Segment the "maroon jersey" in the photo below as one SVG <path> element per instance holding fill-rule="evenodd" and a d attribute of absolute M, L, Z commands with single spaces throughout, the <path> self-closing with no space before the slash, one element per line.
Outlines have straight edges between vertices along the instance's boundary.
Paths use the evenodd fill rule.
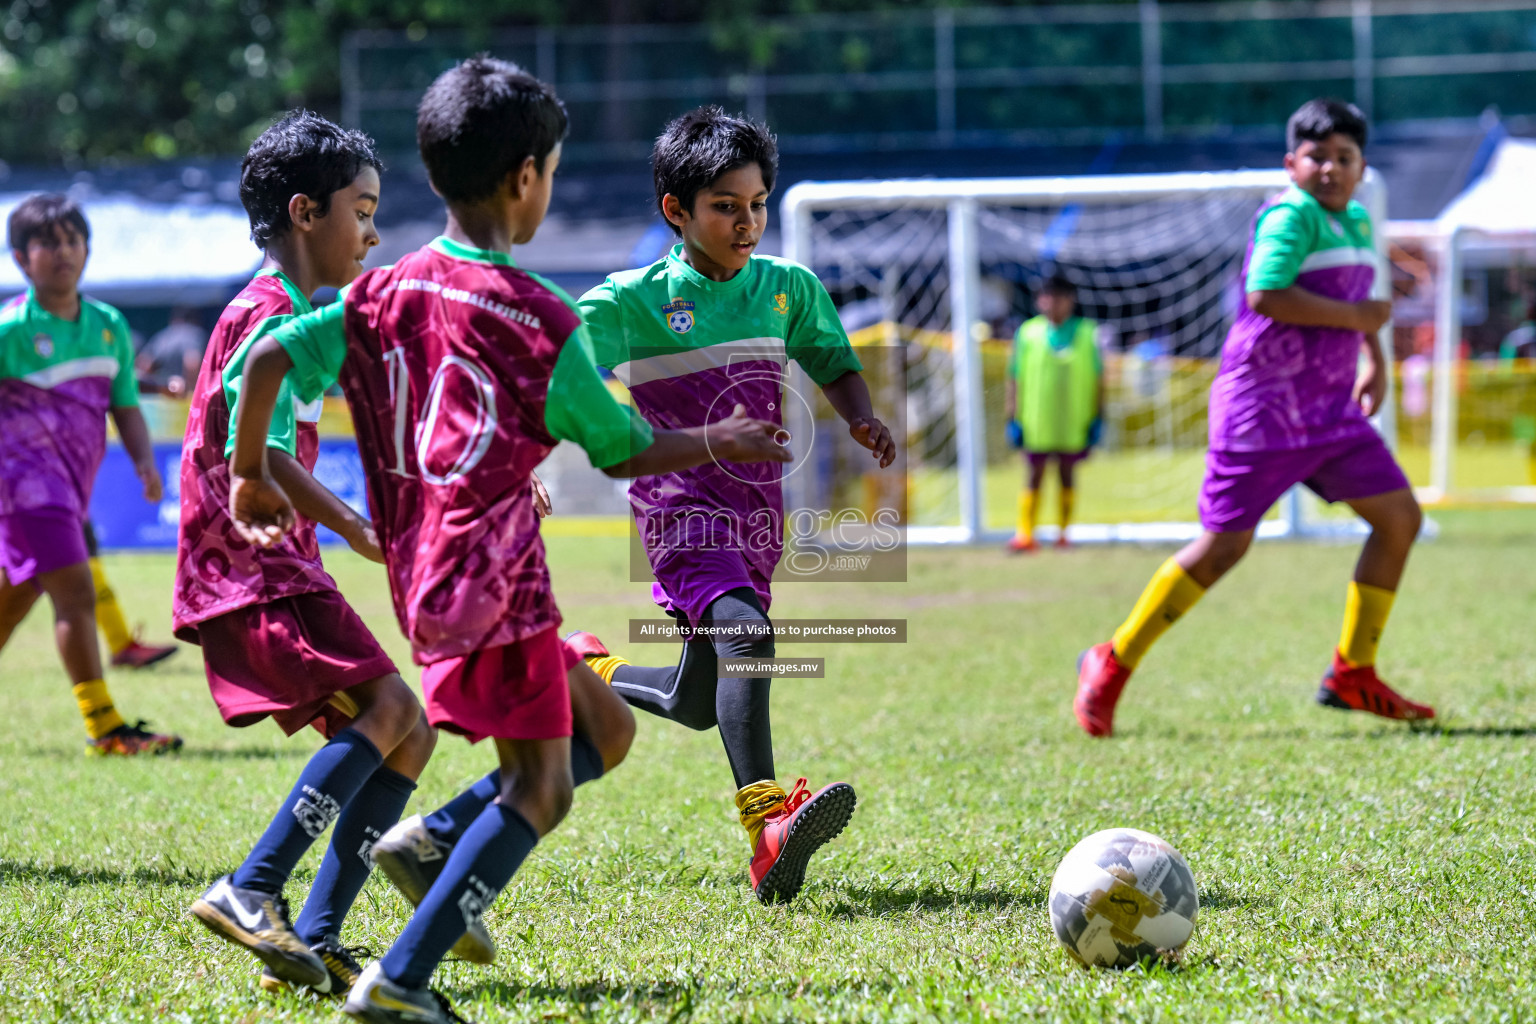
<path fill-rule="evenodd" d="M 293 531 L 279 544 L 267 550 L 257 549 L 238 537 L 229 514 L 230 479 L 227 452 L 243 362 L 255 340 L 311 308 L 307 299 L 280 273 L 264 270 L 229 303 L 213 330 L 194 391 L 184 439 L 180 473 L 180 522 L 172 620 L 178 639 L 199 643 L 197 624 L 236 609 L 306 593 L 336 590 L 336 584 L 323 568 L 314 524 L 300 516 Z M 267 443 L 293 455 L 312 472 L 318 453 L 318 433 L 314 418 L 295 408 L 290 388 L 284 385 Z"/>
<path fill-rule="evenodd" d="M 293 321 L 273 333 L 295 363 L 288 378 L 301 400 L 320 394 L 332 379 L 339 380 L 351 408 L 368 485 L 370 509 L 387 565 L 395 611 L 417 662 L 423 665 L 522 640 L 559 624 L 532 499 L 531 473 L 561 438 L 579 442 L 597 467 L 617 464 L 651 443 L 651 429 L 616 401 L 598 376 L 589 343 L 570 299 L 499 252 L 473 249 L 441 237 L 393 266 L 366 272 L 346 290 L 340 303 Z"/>

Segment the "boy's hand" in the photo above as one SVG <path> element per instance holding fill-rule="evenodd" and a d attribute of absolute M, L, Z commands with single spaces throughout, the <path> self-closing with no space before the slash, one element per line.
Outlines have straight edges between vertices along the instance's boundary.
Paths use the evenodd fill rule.
<path fill-rule="evenodd" d="M 776 424 L 747 417 L 744 405 L 737 404 L 729 417 L 708 426 L 705 430 L 705 442 L 714 460 L 746 463 L 759 462 L 790 462 L 794 458 L 788 446 L 790 438 L 788 431 Z"/>
<path fill-rule="evenodd" d="M 353 550 L 369 560 L 379 564 L 384 564 L 385 560 L 374 528 L 371 521 L 358 517 L 344 538 Z"/>
<path fill-rule="evenodd" d="M 284 491 L 269 476 L 255 477 L 243 477 L 231 474 L 230 512 L 235 528 L 241 538 L 259 548 L 265 549 L 277 544 L 294 525 L 294 511 Z"/>
<path fill-rule="evenodd" d="M 1005 435 L 1008 443 L 1011 448 L 1019 450 L 1023 449 L 1024 438 L 1021 424 L 1015 419 L 1010 416 L 1005 425 Z"/>
<path fill-rule="evenodd" d="M 1387 378 L 1384 368 L 1372 352 L 1366 358 L 1360 370 L 1352 391 L 1352 398 L 1360 407 L 1367 417 L 1375 415 L 1380 409 L 1385 398 L 1387 386 Z"/>
<path fill-rule="evenodd" d="M 873 452 L 881 468 L 886 468 L 894 461 L 895 455 L 894 441 L 887 427 L 877 417 L 860 417 L 849 422 L 849 433 L 859 444 Z"/>
<path fill-rule="evenodd" d="M 533 504 L 537 516 L 540 520 L 552 514 L 552 504 L 547 490 L 538 476 L 535 472 L 531 474 Z"/>
<path fill-rule="evenodd" d="M 135 465 L 136 472 L 141 482 L 145 501 L 151 504 L 158 504 L 163 498 L 163 482 L 156 465 L 152 459 Z"/>
<path fill-rule="evenodd" d="M 1391 318 L 1392 306 L 1390 302 L 1383 300 L 1365 300 L 1355 304 L 1357 319 L 1357 329 L 1368 334 L 1375 334 Z"/>

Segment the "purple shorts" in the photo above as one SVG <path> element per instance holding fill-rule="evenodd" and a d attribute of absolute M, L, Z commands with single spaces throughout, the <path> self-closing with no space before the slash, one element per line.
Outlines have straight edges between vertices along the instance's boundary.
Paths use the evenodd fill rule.
<path fill-rule="evenodd" d="M 1061 472 L 1070 472 L 1076 464 L 1086 458 L 1089 453 L 1089 448 L 1076 452 L 1046 452 L 1026 451 L 1025 455 L 1031 468 L 1037 470 L 1043 470 L 1053 458 L 1058 460 Z"/>
<path fill-rule="evenodd" d="M 290 736 L 312 722 L 328 738 L 350 721 L 342 700 L 332 701 L 339 692 L 397 671 L 395 665 L 348 603 L 334 590 L 285 597 L 228 612 L 197 624 L 210 691 L 225 722 L 242 728 L 269 716 Z"/>
<path fill-rule="evenodd" d="M 1299 449 L 1244 452 L 1209 450 L 1207 456 L 1207 467 L 1199 498 L 1199 516 L 1203 528 L 1212 532 L 1241 532 L 1253 530 L 1273 504 L 1292 486 L 1301 482 L 1327 502 L 1355 500 L 1408 488 L 1410 484 L 1380 436 L 1375 434 Z"/>
<path fill-rule="evenodd" d="M 87 561 L 89 556 L 85 540 L 84 525 L 80 517 L 68 508 L 55 505 L 0 514 L 0 566 L 11 585 L 19 585 L 39 575 Z"/>

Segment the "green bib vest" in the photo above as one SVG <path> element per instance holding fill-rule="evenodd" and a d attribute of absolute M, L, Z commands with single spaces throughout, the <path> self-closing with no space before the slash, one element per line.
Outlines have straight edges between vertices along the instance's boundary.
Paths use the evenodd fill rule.
<path fill-rule="evenodd" d="M 1036 316 L 1021 325 L 1016 335 L 1012 371 L 1017 389 L 1018 417 L 1023 432 L 1026 451 L 1076 453 L 1087 448 L 1089 427 L 1096 414 L 1099 370 L 1094 321 L 1076 317 L 1057 330 L 1072 332 L 1070 342 L 1058 349 L 1050 344 L 1051 325 L 1044 316 Z"/>

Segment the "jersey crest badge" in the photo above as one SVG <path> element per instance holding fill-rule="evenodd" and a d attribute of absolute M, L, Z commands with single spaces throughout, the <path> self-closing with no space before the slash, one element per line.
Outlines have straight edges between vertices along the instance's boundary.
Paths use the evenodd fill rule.
<path fill-rule="evenodd" d="M 51 358 L 55 350 L 53 340 L 50 335 L 43 333 L 38 333 L 33 338 L 34 349 L 37 355 L 43 358 Z"/>
<path fill-rule="evenodd" d="M 661 307 L 669 328 L 679 334 L 686 334 L 694 327 L 694 311 L 695 303 L 687 300 L 675 299 Z"/>
<path fill-rule="evenodd" d="M 773 297 L 775 305 L 775 312 L 781 315 L 787 315 L 788 311 L 787 302 L 787 293 L 776 293 Z"/>

